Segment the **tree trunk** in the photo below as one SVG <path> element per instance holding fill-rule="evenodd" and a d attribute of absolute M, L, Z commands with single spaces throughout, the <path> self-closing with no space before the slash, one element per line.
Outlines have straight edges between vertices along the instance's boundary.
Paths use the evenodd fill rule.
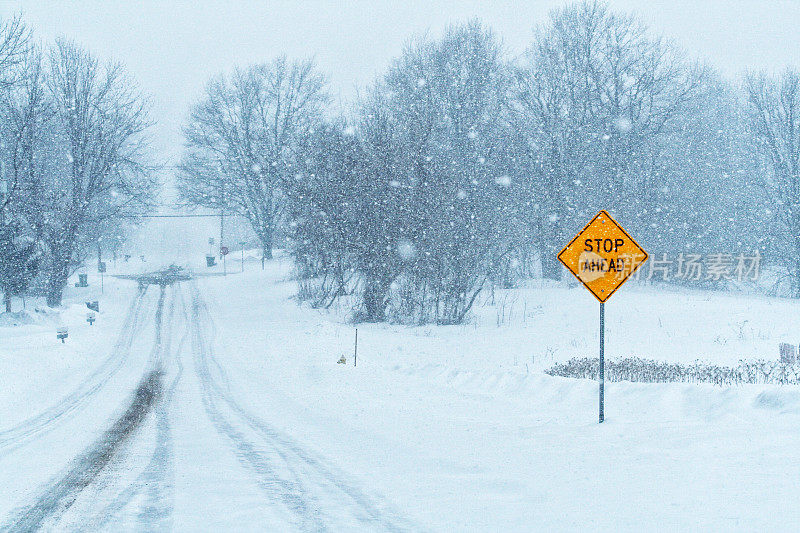
<path fill-rule="evenodd" d="M 537 240 L 537 246 L 541 267 L 541 272 L 542 278 L 557 281 L 561 281 L 561 265 L 557 258 L 560 235 L 560 220 L 551 221 L 543 217 L 538 219 L 535 227 Z M 550 211 L 557 212 L 557 206 L 551 206 Z"/>
<path fill-rule="evenodd" d="M 541 274 L 543 279 L 547 279 L 557 281 L 561 281 L 561 263 L 557 260 L 558 251 L 553 245 L 551 241 L 555 239 L 553 231 L 550 235 L 547 235 L 539 245 L 539 257 L 541 265 Z"/>
<path fill-rule="evenodd" d="M 800 299 L 800 254 L 800 230 L 800 221 L 796 220 L 793 220 L 792 229 L 795 236 L 794 239 L 795 258 L 794 265 L 794 271 L 793 282 L 794 296 L 796 299 Z"/>
<path fill-rule="evenodd" d="M 542 278 L 557 281 L 561 281 L 561 265 L 555 254 L 550 253 L 544 254 L 540 257 L 541 264 Z"/>
<path fill-rule="evenodd" d="M 363 319 L 367 322 L 382 322 L 385 318 L 385 313 L 387 302 L 387 294 L 391 283 L 379 278 L 369 277 L 366 281 L 363 296 L 363 301 L 365 313 Z"/>
<path fill-rule="evenodd" d="M 8 290 L 7 289 L 4 293 L 5 313 L 10 313 L 12 309 L 11 306 L 11 296 Z"/>
<path fill-rule="evenodd" d="M 66 286 L 69 276 L 69 258 L 62 255 L 55 255 L 53 259 L 53 264 L 47 284 L 46 302 L 49 307 L 57 307 L 61 305 L 62 301 L 63 291 Z"/>
<path fill-rule="evenodd" d="M 800 260 L 795 260 L 795 267 L 794 284 L 795 292 L 794 296 L 796 299 L 800 299 Z"/>
<path fill-rule="evenodd" d="M 261 239 L 263 252 L 262 255 L 262 271 L 265 267 L 265 261 L 273 259 L 272 247 L 273 243 L 273 229 L 270 225 L 264 227 L 261 233 Z"/>

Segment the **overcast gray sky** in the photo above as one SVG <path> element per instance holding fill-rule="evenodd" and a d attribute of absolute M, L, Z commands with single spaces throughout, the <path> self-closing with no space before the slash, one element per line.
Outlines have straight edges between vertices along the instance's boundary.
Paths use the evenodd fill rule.
<path fill-rule="evenodd" d="M 234 65 L 265 61 L 283 52 L 293 56 L 313 56 L 329 77 L 333 94 L 344 103 L 385 69 L 411 36 L 425 32 L 436 35 L 449 23 L 478 17 L 500 34 L 510 55 L 520 54 L 530 40 L 533 26 L 545 20 L 548 10 L 565 2 L 558 0 L 498 1 L 463 0 L 347 1 L 125 0 L 59 0 L 3 0 L 0 15 L 22 12 L 40 40 L 48 42 L 60 35 L 75 39 L 100 56 L 121 61 L 153 100 L 153 114 L 158 123 L 153 133 L 161 158 L 174 162 L 181 150 L 180 126 L 191 103 L 198 98 L 208 77 Z M 654 30 L 672 38 L 693 54 L 703 57 L 727 74 L 733 75 L 747 68 L 781 69 L 800 60 L 800 1 L 683 0 L 612 0 L 612 8 L 639 13 Z"/>

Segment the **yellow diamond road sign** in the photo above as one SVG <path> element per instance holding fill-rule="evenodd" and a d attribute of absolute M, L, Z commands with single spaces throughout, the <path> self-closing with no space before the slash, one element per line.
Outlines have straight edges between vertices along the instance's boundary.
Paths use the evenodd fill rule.
<path fill-rule="evenodd" d="M 598 213 L 559 254 L 558 258 L 600 302 L 604 302 L 648 259 L 648 255 L 628 234 L 624 229 L 603 210 Z"/>

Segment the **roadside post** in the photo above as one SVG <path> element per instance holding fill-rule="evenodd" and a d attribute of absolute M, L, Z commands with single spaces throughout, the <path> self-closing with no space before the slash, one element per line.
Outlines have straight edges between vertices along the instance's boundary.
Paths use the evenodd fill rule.
<path fill-rule="evenodd" d="M 600 303 L 599 370 L 599 423 L 604 422 L 604 355 L 605 303 L 648 258 L 648 254 L 605 210 L 601 210 L 564 248 L 558 255 L 558 259 L 597 299 Z"/>
<path fill-rule="evenodd" d="M 220 253 L 222 257 L 223 261 L 223 275 L 226 275 L 226 257 L 229 253 L 229 250 L 227 246 L 221 246 L 220 249 Z"/>
<path fill-rule="evenodd" d="M 107 266 L 105 262 L 99 260 L 98 265 L 98 272 L 100 273 L 101 281 L 101 294 L 104 293 L 104 275 L 107 270 Z"/>
<path fill-rule="evenodd" d="M 240 241 L 239 243 L 241 250 L 241 271 L 243 274 L 244 270 L 244 247 L 247 243 L 244 241 Z"/>

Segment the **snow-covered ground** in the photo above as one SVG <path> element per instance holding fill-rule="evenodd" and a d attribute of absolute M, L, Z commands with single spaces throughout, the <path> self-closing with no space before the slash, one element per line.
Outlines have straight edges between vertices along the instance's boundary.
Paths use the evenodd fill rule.
<path fill-rule="evenodd" d="M 135 282 L 108 279 L 99 322 L 90 328 L 77 304 L 60 313 L 71 329 L 67 344 L 56 343 L 54 326 L 45 323 L 0 328 L 0 524 L 9 524 L 23 512 L 54 499 L 59 506 L 42 525 L 59 529 L 286 530 L 530 531 L 535 530 L 793 530 L 800 521 L 800 387 L 606 383 L 606 423 L 597 425 L 597 383 L 546 376 L 541 370 L 571 357 L 596 354 L 598 304 L 583 288 L 533 282 L 526 289 L 483 296 L 469 324 L 445 326 L 358 325 L 358 366 L 352 366 L 354 331 L 343 310 L 321 311 L 296 305 L 288 260 L 271 261 L 263 272 L 253 253 L 240 274 L 237 251 L 228 263 L 228 276 L 205 276 L 161 291 L 155 286 L 138 298 Z M 734 363 L 742 358 L 775 358 L 778 342 L 792 342 L 800 322 L 795 301 L 705 292 L 683 292 L 630 284 L 606 305 L 608 357 L 637 356 L 669 361 Z M 66 495 L 53 490 L 123 411 L 143 373 L 154 365 L 163 369 L 163 392 L 155 408 L 83 490 Z M 198 273 L 219 272 L 197 266 Z"/>

